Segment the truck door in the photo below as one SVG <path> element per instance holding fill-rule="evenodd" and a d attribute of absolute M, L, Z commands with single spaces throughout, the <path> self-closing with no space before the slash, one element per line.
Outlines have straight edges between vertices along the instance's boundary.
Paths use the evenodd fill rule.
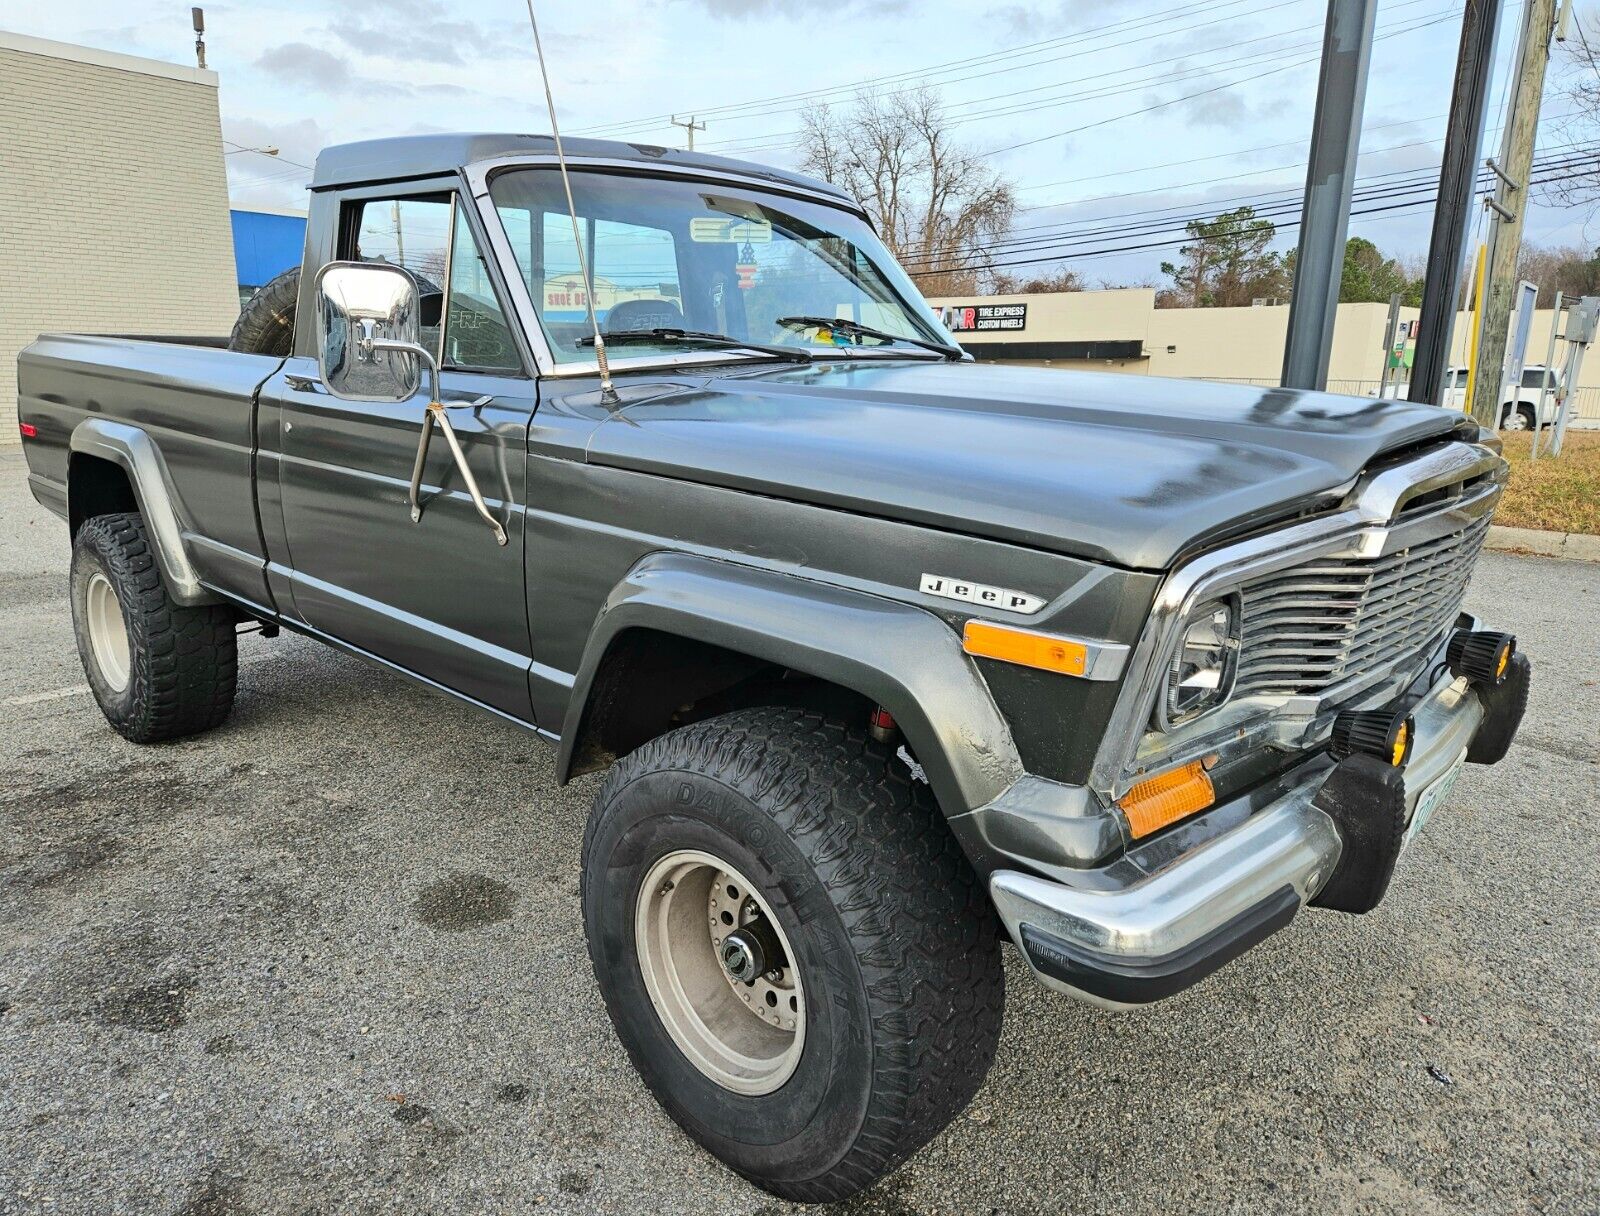
<path fill-rule="evenodd" d="M 522 569 L 526 436 L 536 401 L 536 381 L 528 376 L 503 308 L 500 284 L 482 256 L 470 209 L 446 193 L 346 199 L 339 204 L 337 257 L 399 264 L 414 272 L 423 289 L 423 343 L 441 352 L 440 394 L 489 510 L 507 531 L 503 547 L 475 509 L 443 436 L 433 436 L 423 480 L 422 517 L 413 523 L 407 494 L 427 402 L 426 387 L 409 403 L 377 404 L 341 401 L 325 391 L 313 351 L 298 350 L 264 392 L 278 406 L 279 484 L 293 607 L 307 626 L 522 720 L 532 718 L 527 675 L 531 661 Z"/>

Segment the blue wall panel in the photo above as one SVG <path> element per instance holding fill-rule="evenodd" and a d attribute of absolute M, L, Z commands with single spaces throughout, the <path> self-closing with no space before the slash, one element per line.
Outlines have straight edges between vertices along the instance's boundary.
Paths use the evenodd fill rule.
<path fill-rule="evenodd" d="M 283 271 L 301 263 L 305 238 L 306 218 L 236 209 L 230 212 L 236 261 L 237 280 L 241 287 L 259 287 Z"/>

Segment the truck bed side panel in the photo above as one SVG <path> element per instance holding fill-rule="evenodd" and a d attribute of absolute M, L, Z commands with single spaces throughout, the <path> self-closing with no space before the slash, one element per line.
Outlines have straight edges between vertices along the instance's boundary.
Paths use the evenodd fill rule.
<path fill-rule="evenodd" d="M 72 431 L 88 417 L 104 417 L 142 428 L 162 453 L 188 556 L 202 582 L 226 594 L 256 604 L 269 604 L 263 571 L 266 558 L 256 520 L 252 471 L 254 397 L 258 387 L 282 364 L 281 358 L 240 353 L 214 347 L 86 335 L 43 335 L 19 358 L 19 415 L 37 428 L 37 437 L 24 444 L 37 494 L 45 500 L 65 498 Z"/>

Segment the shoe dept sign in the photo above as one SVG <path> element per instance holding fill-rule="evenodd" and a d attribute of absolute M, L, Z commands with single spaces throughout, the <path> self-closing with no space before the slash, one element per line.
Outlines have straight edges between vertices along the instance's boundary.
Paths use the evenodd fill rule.
<path fill-rule="evenodd" d="M 991 305 L 951 306 L 946 309 L 945 323 L 948 330 L 953 333 L 993 331 L 1020 331 L 1025 329 L 1027 304 L 995 304 Z"/>

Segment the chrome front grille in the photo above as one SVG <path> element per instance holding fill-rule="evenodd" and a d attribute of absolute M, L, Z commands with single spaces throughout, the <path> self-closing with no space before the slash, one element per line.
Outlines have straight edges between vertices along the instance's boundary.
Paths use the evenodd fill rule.
<path fill-rule="evenodd" d="M 1241 648 L 1234 695 L 1320 695 L 1365 675 L 1382 675 L 1438 640 L 1459 614 L 1467 585 L 1489 526 L 1488 514 L 1454 530 L 1377 558 L 1318 558 L 1247 581 L 1241 589 Z"/>

